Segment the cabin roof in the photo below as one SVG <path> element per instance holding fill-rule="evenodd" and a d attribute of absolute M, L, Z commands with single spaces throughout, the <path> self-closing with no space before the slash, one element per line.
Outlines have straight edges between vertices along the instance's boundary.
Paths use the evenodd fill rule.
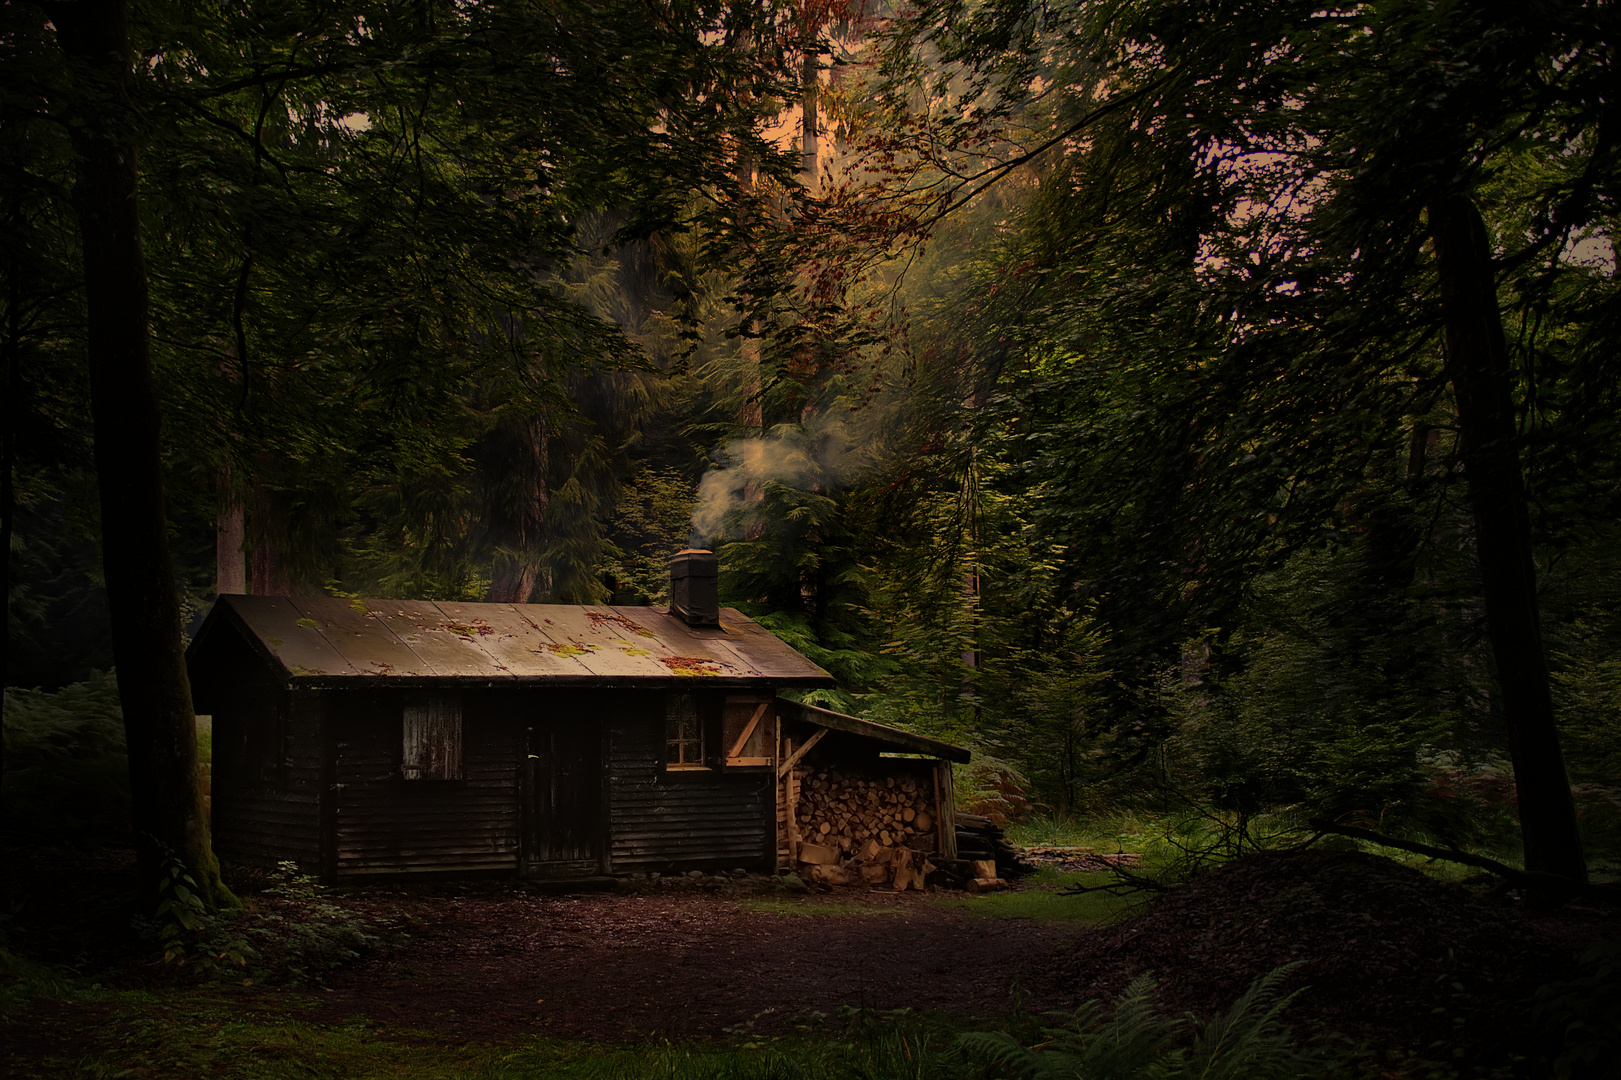
<path fill-rule="evenodd" d="M 696 680 L 743 687 L 833 687 L 834 678 L 759 625 L 733 609 L 721 609 L 718 627 L 693 627 L 661 608 L 557 605 L 226 595 L 216 601 L 187 654 L 193 665 L 201 661 L 211 638 L 229 626 L 275 667 L 290 684 L 311 688 L 378 684 L 483 686 L 533 684 L 576 686 L 677 685 Z"/>

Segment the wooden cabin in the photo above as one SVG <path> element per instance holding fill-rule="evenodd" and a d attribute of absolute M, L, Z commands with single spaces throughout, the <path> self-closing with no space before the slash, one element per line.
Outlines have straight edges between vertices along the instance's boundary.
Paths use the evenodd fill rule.
<path fill-rule="evenodd" d="M 949 776 L 942 760 L 967 760 L 967 751 L 777 697 L 779 691 L 833 686 L 828 674 L 742 614 L 715 603 L 714 555 L 690 550 L 674 557 L 671 608 L 489 604 L 309 597 L 222 596 L 187 651 L 195 706 L 213 722 L 212 808 L 214 848 L 225 861 L 264 866 L 290 859 L 329 882 L 380 875 L 498 873 L 553 877 L 744 868 L 763 872 L 792 863 L 798 849 L 801 791 L 829 769 L 929 790 L 938 836 L 918 838 L 897 827 L 890 842 L 951 843 Z"/>

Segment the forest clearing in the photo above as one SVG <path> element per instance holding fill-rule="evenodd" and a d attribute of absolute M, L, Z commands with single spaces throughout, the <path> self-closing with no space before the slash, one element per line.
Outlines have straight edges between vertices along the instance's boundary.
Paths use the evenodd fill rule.
<path fill-rule="evenodd" d="M 21 1075 L 981 1077 L 1615 1080 L 1621 1071 L 1621 191 L 1614 1 L 1220 0 L 218 0 L 11 0 L 0 4 L 0 553 L 4 553 L 1 971 L 5 1067 Z"/>
<path fill-rule="evenodd" d="M 1540 1062 L 1552 1020 L 1532 1020 L 1525 1008 L 1539 987 L 1579 977 L 1578 957 L 1611 931 L 1608 918 L 1591 909 L 1527 916 L 1514 904 L 1486 902 L 1404 867 L 1345 851 L 1263 856 L 1212 874 L 1156 903 L 1064 895 L 1063 889 L 1107 877 L 1043 869 L 1013 892 L 994 897 L 885 890 L 788 891 L 771 879 L 741 874 L 647 880 L 608 891 L 569 894 L 493 881 L 380 886 L 310 900 L 247 893 L 248 910 L 363 933 L 310 948 L 307 927 L 287 936 L 304 951 L 189 975 L 154 967 L 147 952 L 95 953 L 119 938 L 118 927 L 98 924 L 127 889 L 131 858 L 115 852 L 60 865 L 64 853 L 8 852 L 14 872 L 6 898 L 31 929 L 15 943 L 53 960 L 72 953 L 80 973 L 70 988 L 39 972 L 8 992 L 0 1066 L 18 1079 L 81 1075 L 266 1077 L 635 1076 L 684 1056 L 688 1076 L 838 1076 L 864 1064 L 870 1077 L 983 1075 L 955 1051 L 955 1034 L 980 1026 L 1026 1036 L 1091 999 L 1118 1000 L 1136 976 L 1152 971 L 1167 1015 L 1220 1016 L 1253 981 L 1287 964 L 1286 989 L 1300 992 L 1283 1015 L 1299 1045 L 1333 1034 L 1295 1075 L 1408 1074 L 1418 1068 L 1497 1076 L 1509 1061 Z M 28 883 L 47 881 L 69 901 L 41 918 Z M 923 1074 L 903 1064 L 905 1039 L 929 1048 Z M 773 1066 L 749 1061 L 763 1051 L 785 1056 Z"/>

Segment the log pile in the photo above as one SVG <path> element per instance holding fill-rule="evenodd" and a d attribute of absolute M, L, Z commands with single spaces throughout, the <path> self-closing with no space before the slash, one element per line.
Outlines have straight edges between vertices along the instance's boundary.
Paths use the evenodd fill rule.
<path fill-rule="evenodd" d="M 985 876 L 999 880 L 1012 879 L 1032 872 L 1036 868 L 1024 861 L 1010 842 L 1006 840 L 1002 830 L 987 817 L 959 812 L 954 816 L 958 858 L 972 862 L 991 862 L 997 872 L 990 875 L 980 875 L 976 872 L 975 877 Z"/>
<path fill-rule="evenodd" d="M 970 892 L 987 892 L 1008 888 L 1010 883 L 999 875 L 995 860 L 969 860 L 971 877 L 967 879 L 966 886 Z"/>
<path fill-rule="evenodd" d="M 925 876 L 936 868 L 925 856 L 937 849 L 937 808 L 932 784 L 927 777 L 865 774 L 851 768 L 804 769 L 798 776 L 797 794 L 792 821 L 798 861 L 810 880 L 830 885 L 861 884 L 878 887 L 888 885 L 898 890 L 923 887 Z"/>

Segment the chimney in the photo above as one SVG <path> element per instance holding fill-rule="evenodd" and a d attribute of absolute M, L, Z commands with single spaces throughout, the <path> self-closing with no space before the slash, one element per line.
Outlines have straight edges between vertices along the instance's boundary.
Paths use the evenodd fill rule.
<path fill-rule="evenodd" d="M 671 578 L 670 611 L 691 626 L 719 627 L 719 610 L 717 580 L 718 566 L 717 557 L 712 551 L 688 547 L 671 557 Z"/>

